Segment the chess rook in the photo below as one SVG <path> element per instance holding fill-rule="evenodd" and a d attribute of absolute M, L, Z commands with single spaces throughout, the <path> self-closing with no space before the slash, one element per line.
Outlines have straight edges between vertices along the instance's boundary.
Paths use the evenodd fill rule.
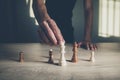
<path fill-rule="evenodd" d="M 20 52 L 19 55 L 19 62 L 24 62 L 24 52 Z"/>
<path fill-rule="evenodd" d="M 60 56 L 59 65 L 62 66 L 63 66 L 67 65 L 66 60 L 64 55 L 65 53 L 65 43 L 61 43 L 60 46 Z"/>
<path fill-rule="evenodd" d="M 76 42 L 74 42 L 73 47 L 73 55 L 71 61 L 72 62 L 77 63 L 78 61 L 78 46 Z"/>
<path fill-rule="evenodd" d="M 53 51 L 51 48 L 49 51 L 49 58 L 48 63 L 53 64 L 54 63 L 53 58 L 53 53 L 52 55 Z"/>

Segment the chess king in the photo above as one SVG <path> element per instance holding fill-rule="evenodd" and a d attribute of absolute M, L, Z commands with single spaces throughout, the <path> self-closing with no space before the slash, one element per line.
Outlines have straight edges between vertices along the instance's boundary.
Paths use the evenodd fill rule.
<path fill-rule="evenodd" d="M 66 66 L 67 65 L 65 57 L 65 43 L 63 41 L 60 45 L 60 56 L 59 65 L 62 66 Z"/>

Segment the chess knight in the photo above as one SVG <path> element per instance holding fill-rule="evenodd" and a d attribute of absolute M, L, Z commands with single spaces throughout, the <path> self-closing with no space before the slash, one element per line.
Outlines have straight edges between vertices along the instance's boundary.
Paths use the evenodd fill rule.
<path fill-rule="evenodd" d="M 65 43 L 64 42 L 60 44 L 60 54 L 61 52 L 60 57 L 59 64 L 60 66 L 64 66 L 67 65 L 66 60 L 64 55 L 65 53 Z"/>

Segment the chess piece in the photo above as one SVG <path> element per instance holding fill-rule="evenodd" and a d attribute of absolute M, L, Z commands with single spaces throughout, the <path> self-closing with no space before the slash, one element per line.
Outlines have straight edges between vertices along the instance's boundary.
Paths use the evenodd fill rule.
<path fill-rule="evenodd" d="M 66 60 L 64 55 L 65 53 L 65 43 L 64 42 L 60 44 L 60 57 L 59 64 L 60 66 L 64 66 L 67 65 Z"/>
<path fill-rule="evenodd" d="M 19 62 L 24 62 L 24 52 L 20 52 L 19 55 Z"/>
<path fill-rule="evenodd" d="M 53 58 L 53 53 L 52 55 L 53 51 L 51 48 L 49 51 L 49 58 L 48 63 L 53 64 L 54 63 Z"/>
<path fill-rule="evenodd" d="M 94 51 L 93 49 L 91 52 L 90 60 L 91 62 L 95 62 L 95 58 Z"/>
<path fill-rule="evenodd" d="M 71 61 L 72 62 L 77 63 L 78 61 L 78 46 L 76 42 L 74 42 L 73 47 L 73 55 Z"/>

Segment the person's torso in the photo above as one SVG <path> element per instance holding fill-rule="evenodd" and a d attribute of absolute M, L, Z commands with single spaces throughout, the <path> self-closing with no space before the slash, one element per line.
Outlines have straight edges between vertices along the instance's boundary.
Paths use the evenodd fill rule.
<path fill-rule="evenodd" d="M 71 14 L 75 4 L 76 0 L 47 0 L 46 2 L 46 6 L 48 10 L 48 12 L 57 14 L 60 15 L 58 14 L 63 15 L 67 15 L 68 13 Z"/>

